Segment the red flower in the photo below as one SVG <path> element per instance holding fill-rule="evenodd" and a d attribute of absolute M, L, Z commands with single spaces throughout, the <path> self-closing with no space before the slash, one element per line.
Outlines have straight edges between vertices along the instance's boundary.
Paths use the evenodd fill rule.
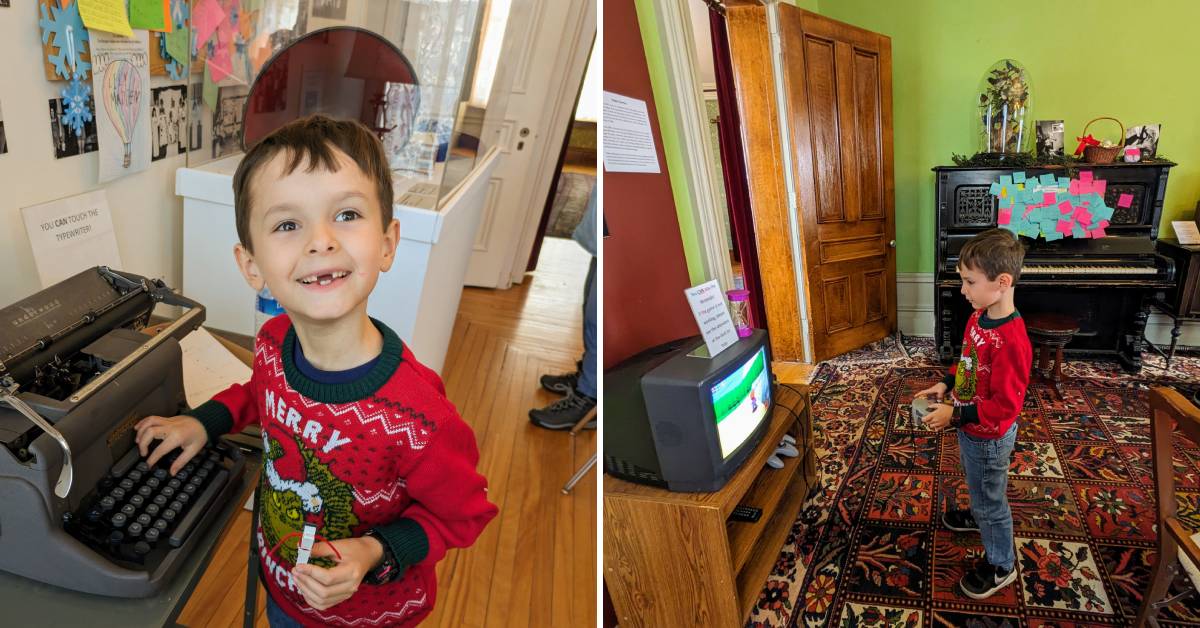
<path fill-rule="evenodd" d="M 898 546 L 903 551 L 907 551 L 918 545 L 919 542 L 914 535 L 903 535 L 898 540 Z"/>
<path fill-rule="evenodd" d="M 1057 554 L 1049 553 L 1038 558 L 1038 574 L 1040 578 L 1048 582 L 1052 582 L 1059 587 L 1068 587 L 1071 581 L 1071 575 L 1068 569 L 1063 565 L 1061 557 Z"/>
<path fill-rule="evenodd" d="M 885 576 L 885 580 L 888 585 L 892 587 L 901 588 L 906 587 L 909 583 L 909 578 L 906 573 L 896 570 L 889 570 Z"/>

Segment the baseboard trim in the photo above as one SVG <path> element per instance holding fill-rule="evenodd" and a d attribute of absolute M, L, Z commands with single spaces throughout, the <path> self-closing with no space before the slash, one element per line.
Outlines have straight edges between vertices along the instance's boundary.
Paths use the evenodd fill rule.
<path fill-rule="evenodd" d="M 902 333 L 911 336 L 934 336 L 935 326 L 933 273 L 897 273 L 897 323 Z M 1146 335 L 1151 342 L 1164 347 L 1170 344 L 1173 321 L 1167 317 L 1154 311 L 1147 322 Z M 1176 348 L 1200 348 L 1200 322 L 1184 321 Z"/>

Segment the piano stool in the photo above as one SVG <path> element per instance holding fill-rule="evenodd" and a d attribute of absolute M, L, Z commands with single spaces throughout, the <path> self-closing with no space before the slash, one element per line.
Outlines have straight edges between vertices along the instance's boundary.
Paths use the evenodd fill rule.
<path fill-rule="evenodd" d="M 1033 313 L 1025 317 L 1026 328 L 1032 344 L 1040 350 L 1038 363 L 1034 371 L 1044 380 L 1052 384 L 1059 399 L 1063 399 L 1061 366 L 1063 361 L 1063 347 L 1073 339 L 1080 326 L 1078 320 L 1068 315 L 1052 313 Z M 1054 366 L 1052 374 L 1049 368 L 1050 351 L 1054 352 Z"/>

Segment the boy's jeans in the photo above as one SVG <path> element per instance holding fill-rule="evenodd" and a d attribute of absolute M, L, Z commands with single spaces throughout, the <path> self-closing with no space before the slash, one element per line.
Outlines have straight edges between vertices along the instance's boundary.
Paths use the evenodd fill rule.
<path fill-rule="evenodd" d="M 995 440 L 981 439 L 969 435 L 960 429 L 958 435 L 961 462 L 965 473 L 970 496 L 972 514 L 980 528 L 984 548 L 989 562 L 995 566 L 1011 571 L 1015 561 L 1012 517 L 1006 494 L 1008 479 L 1008 472 L 1017 434 L 1017 425 L 1015 422 L 1004 435 Z"/>

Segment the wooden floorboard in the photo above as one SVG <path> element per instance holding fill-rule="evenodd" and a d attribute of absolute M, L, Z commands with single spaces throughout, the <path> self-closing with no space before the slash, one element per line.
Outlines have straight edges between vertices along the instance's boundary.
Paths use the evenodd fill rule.
<path fill-rule="evenodd" d="M 435 609 L 422 625 L 443 627 L 544 626 L 594 626 L 596 621 L 596 471 L 589 472 L 570 495 L 561 494 L 562 485 L 596 450 L 596 432 L 587 430 L 576 437 L 531 426 L 527 410 L 552 403 L 558 397 L 538 387 L 541 373 L 572 371 L 582 351 L 582 289 L 590 258 L 571 240 L 546 238 L 538 267 L 522 284 L 503 291 L 469 288 L 464 291 L 443 373 L 448 396 L 476 433 L 481 455 L 479 468 L 489 480 L 489 497 L 501 511 L 471 548 L 451 551 L 438 565 L 438 598 Z M 178 620 L 185 626 L 230 628 L 241 626 L 251 513 L 242 510 L 222 538 L 211 563 Z M 264 590 L 259 589 L 256 626 L 266 627 Z"/>

